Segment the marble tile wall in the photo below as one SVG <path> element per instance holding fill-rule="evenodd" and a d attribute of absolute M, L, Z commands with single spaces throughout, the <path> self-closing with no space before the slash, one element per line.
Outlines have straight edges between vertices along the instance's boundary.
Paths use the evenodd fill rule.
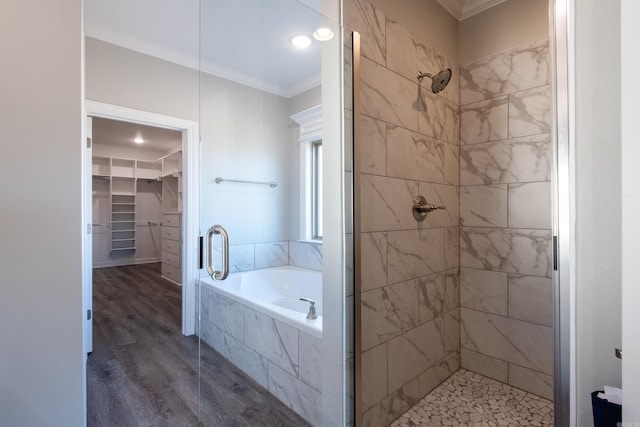
<path fill-rule="evenodd" d="M 460 159 L 459 138 L 459 76 L 457 62 L 444 56 L 365 0 L 344 1 L 345 34 L 357 30 L 361 35 L 361 114 L 358 119 L 361 129 L 361 152 L 356 153 L 356 160 L 360 161 L 360 187 L 353 192 L 361 204 L 361 281 L 362 406 L 355 409 L 361 413 L 364 426 L 387 426 L 458 369 L 460 364 L 459 251 L 459 171 Z M 444 68 L 452 68 L 453 76 L 447 88 L 438 94 L 433 94 L 426 79 L 420 85 L 416 77 L 418 71 L 435 73 Z M 412 200 L 420 193 L 430 202 L 448 208 L 429 214 L 425 222 L 417 223 L 412 214 Z"/>
<path fill-rule="evenodd" d="M 299 241 L 282 241 L 280 242 L 256 243 L 234 245 L 230 245 L 229 250 L 230 273 L 240 272 L 266 268 L 290 265 L 313 270 L 322 271 L 322 243 Z M 219 255 L 214 258 L 214 268 L 220 269 L 221 256 L 219 256 L 220 251 L 220 247 L 217 247 L 213 250 Z"/>
<path fill-rule="evenodd" d="M 548 64 L 548 40 L 541 40 L 517 47 L 499 54 L 460 65 L 460 319 L 461 363 L 463 367 L 547 398 L 553 399 L 553 355 L 551 261 L 551 209 L 550 94 Z"/>
<path fill-rule="evenodd" d="M 202 340 L 224 356 L 293 410 L 314 426 L 322 425 L 322 340 L 255 310 L 216 292 L 210 286 L 202 286 L 199 298 L 200 321 L 197 333 Z"/>

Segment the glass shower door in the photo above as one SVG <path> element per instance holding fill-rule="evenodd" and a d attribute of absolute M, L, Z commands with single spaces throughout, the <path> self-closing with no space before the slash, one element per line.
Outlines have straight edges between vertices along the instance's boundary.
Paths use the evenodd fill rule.
<path fill-rule="evenodd" d="M 200 0 L 200 78 L 199 229 L 204 241 L 203 263 L 197 271 L 196 332 L 200 341 L 200 418 L 203 425 L 215 425 L 217 420 L 251 416 L 252 425 L 279 423 L 281 415 L 292 410 L 301 422 L 313 425 L 342 425 L 345 421 L 345 367 L 344 322 L 345 298 L 342 117 L 341 84 L 341 29 L 336 23 L 305 3 L 293 0 L 246 0 L 228 1 Z M 283 410 L 271 408 L 262 415 L 248 400 L 262 393 L 274 395 L 282 404 Z M 323 160 L 318 163 L 318 143 Z M 308 230 L 322 230 L 322 237 Z M 237 410 L 247 404 L 253 410 Z"/>

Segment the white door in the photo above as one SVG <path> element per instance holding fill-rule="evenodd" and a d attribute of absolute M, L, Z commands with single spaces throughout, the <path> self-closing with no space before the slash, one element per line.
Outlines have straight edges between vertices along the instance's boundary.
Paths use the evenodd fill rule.
<path fill-rule="evenodd" d="M 92 224 L 93 220 L 92 215 L 92 117 L 86 117 L 86 142 L 85 146 L 84 197 L 85 238 L 84 251 L 84 302 L 84 317 L 86 324 L 84 330 L 85 335 L 84 340 L 86 353 L 92 352 L 92 248 Z"/>

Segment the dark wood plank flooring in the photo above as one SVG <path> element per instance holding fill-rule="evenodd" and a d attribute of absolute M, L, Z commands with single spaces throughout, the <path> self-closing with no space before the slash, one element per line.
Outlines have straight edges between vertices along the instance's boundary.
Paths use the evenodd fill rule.
<path fill-rule="evenodd" d="M 93 426 L 270 426 L 308 426 L 305 421 L 203 342 L 199 343 L 197 337 L 184 337 L 181 333 L 181 289 L 160 277 L 160 264 L 141 265 L 93 269 L 93 352 L 89 355 L 87 367 L 88 425 Z"/>

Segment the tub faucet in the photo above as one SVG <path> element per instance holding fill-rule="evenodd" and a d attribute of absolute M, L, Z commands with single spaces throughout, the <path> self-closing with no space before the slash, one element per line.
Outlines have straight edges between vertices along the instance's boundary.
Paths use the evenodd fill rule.
<path fill-rule="evenodd" d="M 315 301 L 305 298 L 300 298 L 301 301 L 305 301 L 310 303 L 310 306 L 309 311 L 306 317 L 308 319 L 312 320 L 317 319 L 317 316 L 315 306 Z"/>

